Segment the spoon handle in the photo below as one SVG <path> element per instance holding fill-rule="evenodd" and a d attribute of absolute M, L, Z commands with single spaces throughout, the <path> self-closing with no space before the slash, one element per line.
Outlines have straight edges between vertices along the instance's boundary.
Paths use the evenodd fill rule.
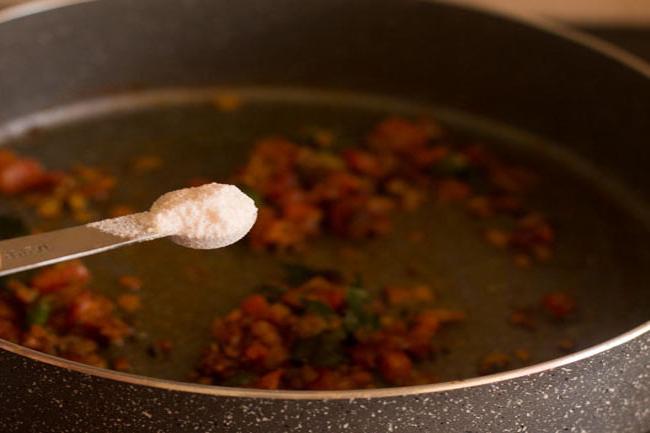
<path fill-rule="evenodd" d="M 99 223 L 94 223 L 88 225 L 72 227 L 54 231 L 10 239 L 0 241 L 0 277 L 11 274 L 67 260 L 95 254 L 134 243 L 155 239 L 165 236 L 157 233 L 141 233 L 128 236 L 119 236 L 108 233 L 92 226 Z M 130 218 L 130 216 L 120 218 Z"/>

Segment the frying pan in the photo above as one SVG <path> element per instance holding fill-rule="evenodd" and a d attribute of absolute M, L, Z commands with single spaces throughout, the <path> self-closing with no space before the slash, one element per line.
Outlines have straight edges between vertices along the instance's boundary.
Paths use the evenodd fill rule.
<path fill-rule="evenodd" d="M 118 173 L 121 185 L 115 199 L 145 207 L 160 193 L 183 185 L 188 178 L 202 175 L 225 180 L 245 159 L 255 138 L 268 134 L 291 134 L 307 126 L 328 127 L 354 138 L 387 114 L 433 114 L 459 133 L 488 143 L 495 151 L 534 167 L 543 182 L 533 199 L 557 224 L 561 239 L 554 263 L 527 270 L 514 269 L 509 259 L 482 245 L 458 211 L 430 207 L 398 222 L 395 236 L 362 244 L 364 254 L 359 263 L 348 263 L 337 256 L 342 241 L 326 240 L 302 257 L 253 254 L 243 245 L 211 253 L 190 251 L 162 241 L 89 259 L 97 289 L 112 294 L 115 277 L 130 272 L 145 279 L 144 307 L 135 324 L 142 336 L 127 347 L 138 375 L 88 367 L 0 341 L 0 423 L 6 432 L 286 432 L 352 431 L 357 432 L 488 432 L 543 431 L 642 432 L 650 430 L 650 374 L 649 220 L 650 174 L 647 170 L 650 102 L 649 68 L 640 61 L 601 42 L 546 25 L 515 20 L 453 4 L 394 0 L 212 1 L 98 0 L 86 2 L 34 2 L 0 11 L 0 140 L 57 168 L 80 162 L 103 165 Z M 443 382 L 424 386 L 352 391 L 267 391 L 207 386 L 182 382 L 206 342 L 210 318 L 229 309 L 258 283 L 278 277 L 282 261 L 298 259 L 310 265 L 344 267 L 361 273 L 370 286 L 411 280 L 433 282 L 445 303 L 468 311 L 468 324 L 449 331 L 442 342 L 450 352 L 434 362 Z M 512 308 L 532 304 L 544 293 L 558 288 L 573 293 L 579 304 L 578 318 L 562 326 L 548 322 L 535 334 L 510 328 L 505 318 Z M 519 347 L 532 348 L 535 364 L 480 378 L 475 377 L 477 359 L 490 350 L 512 350 Z M 162 172 L 138 178 L 123 168 L 134 155 L 156 153 L 166 162 Z M 151 361 L 144 350 L 148 340 L 171 337 L 177 347 L 169 359 Z M 244 103 L 235 113 L 216 111 L 212 101 L 223 92 L 235 92 Z M 563 356 L 557 350 L 557 340 L 564 337 L 576 339 L 578 352 Z M 416 228 L 428 231 L 427 241 L 416 245 L 399 239 Z M 206 276 L 199 282 L 187 281 L 187 266 L 201 266 Z M 417 275 L 404 271 L 407 263 L 418 268 Z"/>

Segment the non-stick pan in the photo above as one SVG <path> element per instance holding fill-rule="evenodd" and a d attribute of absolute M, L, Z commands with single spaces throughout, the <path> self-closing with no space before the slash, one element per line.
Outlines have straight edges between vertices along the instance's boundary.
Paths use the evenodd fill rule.
<path fill-rule="evenodd" d="M 419 1 L 209 1 L 100 0 L 87 2 L 35 2 L 0 11 L 0 141 L 60 169 L 78 162 L 102 165 L 118 175 L 120 184 L 114 200 L 145 207 L 162 192 L 183 186 L 188 179 L 199 175 L 226 181 L 244 161 L 256 137 L 272 134 L 292 134 L 317 125 L 354 138 L 386 115 L 433 115 L 454 130 L 538 171 L 541 183 L 532 200 L 556 222 L 561 241 L 553 263 L 529 269 L 515 269 L 508 256 L 496 253 L 471 231 L 462 212 L 433 205 L 398 221 L 395 235 L 354 246 L 365 252 L 358 261 L 343 260 L 338 253 L 345 243 L 331 238 L 301 256 L 254 254 L 243 244 L 217 252 L 189 251 L 163 240 L 88 259 L 96 288 L 113 295 L 117 276 L 134 273 L 145 280 L 144 307 L 134 323 L 140 335 L 126 347 L 138 376 L 80 365 L 0 341 L 0 423 L 6 432 L 240 432 L 274 431 L 433 432 L 585 431 L 590 432 L 644 432 L 650 429 L 650 298 L 646 289 L 650 281 L 648 149 L 650 98 L 649 68 L 630 56 L 584 36 L 543 25 L 526 23 L 450 4 Z M 442 343 L 447 350 L 434 363 L 442 382 L 425 386 L 342 392 L 262 391 L 183 383 L 207 341 L 211 317 L 226 311 L 258 284 L 278 277 L 284 262 L 297 260 L 313 266 L 342 268 L 359 274 L 372 286 L 408 281 L 433 283 L 445 303 L 465 309 L 468 322 L 446 333 Z M 506 320 L 511 309 L 531 305 L 544 293 L 559 289 L 570 292 L 579 301 L 577 317 L 564 325 L 545 321 L 535 333 L 511 327 Z M 476 362 L 490 350 L 509 351 L 530 348 L 534 365 L 515 364 L 509 372 L 476 378 Z M 125 168 L 134 156 L 155 153 L 165 162 L 162 170 L 150 176 L 136 176 Z M 145 347 L 156 338 L 171 338 L 176 346 L 170 358 L 151 360 Z M 234 112 L 216 110 L 214 100 L 224 94 L 237 94 L 243 105 Z M 577 342 L 576 352 L 566 355 L 558 351 L 557 341 L 568 337 Z M 420 244 L 404 241 L 413 230 L 425 230 L 428 237 Z M 201 281 L 187 279 L 187 267 L 201 268 Z"/>

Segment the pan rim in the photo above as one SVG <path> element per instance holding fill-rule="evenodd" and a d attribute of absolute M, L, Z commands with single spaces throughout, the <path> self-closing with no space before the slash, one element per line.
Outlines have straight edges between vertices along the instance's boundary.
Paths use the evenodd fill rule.
<path fill-rule="evenodd" d="M 83 374 L 130 384 L 186 393 L 201 394 L 219 397 L 301 400 L 343 400 L 385 398 L 422 395 L 496 384 L 504 381 L 525 377 L 563 367 L 608 351 L 650 333 L 650 320 L 620 335 L 580 351 L 561 357 L 529 366 L 500 373 L 460 380 L 425 385 L 364 390 L 338 391 L 311 391 L 265 390 L 224 387 L 168 380 L 121 372 L 90 366 L 43 353 L 0 339 L 0 349 L 39 362 Z M 636 72 L 650 80 L 650 64 L 641 58 L 605 41 L 559 23 L 523 13 L 499 10 L 487 5 L 481 6 L 471 3 L 467 0 L 415 0 L 422 3 L 442 3 L 517 22 L 558 37 L 591 50 Z M 97 2 L 102 0 L 29 0 L 0 9 L 0 24 L 5 23 L 48 11 L 84 3 Z"/>
<path fill-rule="evenodd" d="M 345 400 L 402 397 L 445 392 L 456 390 L 496 384 L 505 381 L 526 377 L 564 367 L 608 351 L 650 333 L 650 320 L 616 337 L 588 348 L 562 357 L 525 367 L 489 375 L 460 380 L 423 385 L 373 389 L 368 390 L 332 391 L 268 390 L 215 386 L 163 379 L 121 372 L 79 363 L 44 353 L 0 339 L 0 349 L 5 350 L 38 362 L 84 374 L 134 385 L 144 386 L 172 391 L 222 397 L 245 398 L 258 398 L 278 400 Z"/>

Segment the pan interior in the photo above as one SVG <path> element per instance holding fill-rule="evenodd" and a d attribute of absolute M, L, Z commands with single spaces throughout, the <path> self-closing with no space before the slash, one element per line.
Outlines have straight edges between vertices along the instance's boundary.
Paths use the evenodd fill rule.
<path fill-rule="evenodd" d="M 185 186 L 191 177 L 204 176 L 225 182 L 246 159 L 253 143 L 259 137 L 276 134 L 294 136 L 307 128 L 323 127 L 351 140 L 362 136 L 376 122 L 389 114 L 417 115 L 432 114 L 458 133 L 482 140 L 499 154 L 532 167 L 542 179 L 531 200 L 555 222 L 559 234 L 555 257 L 550 263 L 523 270 L 514 266 L 510 257 L 483 242 L 478 227 L 461 209 L 433 204 L 398 219 L 394 233 L 386 238 L 354 243 L 333 239 L 318 240 L 301 256 L 254 253 L 242 244 L 216 251 L 194 251 L 160 240 L 88 258 L 95 288 L 112 295 L 123 292 L 115 282 L 120 275 L 133 274 L 143 279 L 143 307 L 134 320 L 140 335 L 125 348 L 137 374 L 184 380 L 208 340 L 211 318 L 230 309 L 255 286 L 281 275 L 283 262 L 292 261 L 359 272 L 368 287 L 394 283 L 428 283 L 435 289 L 442 305 L 466 310 L 469 320 L 441 334 L 441 344 L 445 349 L 435 362 L 441 381 L 475 376 L 477 361 L 488 352 L 529 349 L 533 363 L 559 357 L 558 341 L 566 337 L 574 338 L 579 349 L 601 342 L 646 321 L 650 315 L 650 297 L 647 291 L 650 281 L 650 233 L 641 211 L 606 187 L 584 161 L 577 160 L 565 149 L 509 127 L 437 107 L 422 107 L 376 97 L 276 89 L 236 89 L 243 105 L 233 112 L 215 109 L 213 89 L 146 93 L 110 98 L 14 123 L 22 133 L 5 136 L 3 144 L 40 159 L 50 168 L 66 168 L 75 163 L 99 165 L 118 175 L 119 185 L 110 203 L 127 203 L 143 210 L 162 193 Z M 513 308 L 536 305 L 543 294 L 555 290 L 567 291 L 578 299 L 578 318 L 562 325 L 544 320 L 536 332 L 511 327 L 507 319 Z M 133 156 L 157 154 L 165 161 L 161 170 L 144 175 L 134 175 L 128 168 Z M 152 359 L 145 348 L 159 337 L 172 339 L 175 348 L 168 359 Z M 365 253 L 356 261 L 341 259 L 340 248 L 353 246 Z M 426 232 L 425 240 L 415 243 L 405 240 L 414 229 Z M 22 212 L 4 200 L 2 211 Z"/>

